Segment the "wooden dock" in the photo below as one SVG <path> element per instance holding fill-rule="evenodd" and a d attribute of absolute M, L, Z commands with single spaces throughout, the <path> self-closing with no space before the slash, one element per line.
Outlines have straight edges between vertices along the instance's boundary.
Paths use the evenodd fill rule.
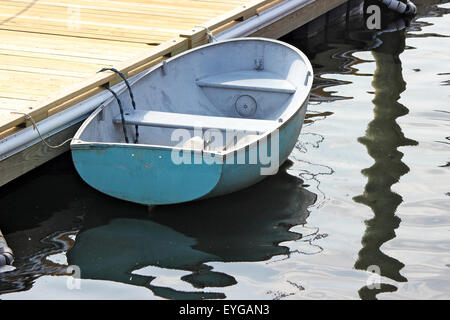
<path fill-rule="evenodd" d="M 300 9 L 290 12 L 253 31 L 250 35 L 277 38 L 307 23 L 334 8 L 349 0 L 211 0 L 43 0 L 5 0 L 0 2 L 0 186 L 67 150 L 68 145 L 58 149 L 50 149 L 38 140 L 17 148 L 15 152 L 2 154 L 2 145 L 20 136 L 23 131 L 32 126 L 31 116 L 39 127 L 40 122 L 53 116 L 102 91 L 104 85 L 114 86 L 120 79 L 112 72 L 97 73 L 102 67 L 114 67 L 130 77 L 168 57 L 208 42 L 211 33 L 215 35 L 245 23 L 280 6 L 296 2 L 301 4 Z M 49 135 L 51 143 L 57 143 L 72 135 L 80 124 L 71 124 Z"/>

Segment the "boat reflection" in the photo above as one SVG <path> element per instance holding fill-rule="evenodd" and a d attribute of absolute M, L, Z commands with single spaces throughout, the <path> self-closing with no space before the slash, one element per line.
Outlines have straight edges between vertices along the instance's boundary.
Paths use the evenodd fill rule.
<path fill-rule="evenodd" d="M 315 202 L 317 196 L 302 187 L 303 181 L 286 173 L 286 169 L 291 164 L 285 164 L 277 175 L 268 177 L 258 184 L 245 190 L 225 196 L 202 201 L 176 205 L 149 207 L 149 213 L 144 218 L 142 206 L 132 206 L 122 201 L 105 201 L 97 212 L 92 212 L 86 215 L 82 230 L 78 233 L 74 246 L 67 252 L 68 264 L 80 266 L 82 278 L 110 280 L 149 288 L 155 294 L 161 297 L 173 299 L 226 298 L 223 293 L 202 290 L 206 288 L 214 288 L 230 286 L 236 284 L 234 277 L 223 273 L 216 272 L 205 263 L 213 261 L 229 262 L 242 261 L 265 261 L 276 255 L 288 254 L 289 249 L 279 243 L 286 241 L 300 239 L 302 234 L 289 231 L 292 226 L 305 224 L 309 213 L 307 208 Z M 179 279 L 188 285 L 189 290 L 176 290 L 168 286 L 154 285 L 156 276 L 147 274 L 143 275 L 138 271 L 150 266 L 172 270 L 188 271 Z"/>
<path fill-rule="evenodd" d="M 401 176 L 409 172 L 408 166 L 402 162 L 403 153 L 398 150 L 398 147 L 416 145 L 416 141 L 406 138 L 395 120 L 409 113 L 408 108 L 398 102 L 400 95 L 406 88 L 406 84 L 402 76 L 402 65 L 399 56 L 405 49 L 405 28 L 404 30 L 381 32 L 377 37 L 378 46 L 371 51 L 377 64 L 372 84 L 375 90 L 374 106 L 374 118 L 368 125 L 365 136 L 358 139 L 361 144 L 365 145 L 370 156 L 374 159 L 375 163 L 369 168 L 362 170 L 362 174 L 366 176 L 368 180 L 363 194 L 355 197 L 354 201 L 364 204 L 370 207 L 374 214 L 372 219 L 365 221 L 366 230 L 362 240 L 363 247 L 360 251 L 355 265 L 355 269 L 366 270 L 372 266 L 377 266 L 382 276 L 389 278 L 397 282 L 406 282 L 407 280 L 400 272 L 404 265 L 401 261 L 389 256 L 381 251 L 381 246 L 388 241 L 396 237 L 395 230 L 399 227 L 401 220 L 395 213 L 402 200 L 401 196 L 391 190 L 392 185 L 398 182 Z M 382 292 L 390 292 L 398 290 L 394 285 L 382 283 L 379 288 L 370 289 L 366 286 L 359 290 L 359 294 L 362 299 L 376 299 L 376 295 Z M 393 25 L 401 25 L 397 23 Z"/>

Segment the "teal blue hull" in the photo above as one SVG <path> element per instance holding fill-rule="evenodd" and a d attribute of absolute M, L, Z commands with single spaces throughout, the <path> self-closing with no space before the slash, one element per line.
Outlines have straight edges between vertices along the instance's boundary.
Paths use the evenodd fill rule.
<path fill-rule="evenodd" d="M 222 176 L 219 182 L 211 192 L 205 197 L 209 197 L 221 195 L 233 192 L 250 186 L 264 179 L 268 175 L 261 175 L 261 168 L 267 168 L 270 166 L 261 164 L 259 157 L 257 165 L 248 164 L 249 155 L 252 151 L 251 150 L 252 146 L 245 148 L 245 154 L 246 164 L 237 164 L 237 160 L 232 164 L 224 163 L 222 170 Z M 276 169 L 277 170 L 271 174 L 276 174 L 278 167 L 282 165 L 292 151 L 298 140 L 306 112 L 306 102 L 305 105 L 283 126 L 279 128 L 279 156 L 278 160 L 279 164 Z M 261 147 L 265 150 L 270 150 L 270 146 L 272 140 L 271 136 L 267 139 L 267 143 L 260 143 L 257 148 L 258 155 Z"/>
<path fill-rule="evenodd" d="M 72 155 L 75 167 L 82 178 L 92 187 L 104 193 L 117 198 L 146 205 L 173 204 L 230 193 L 247 187 L 262 180 L 267 175 L 261 175 L 261 169 L 269 166 L 261 163 L 259 156 L 256 164 L 249 164 L 250 152 L 255 152 L 254 148 L 266 150 L 267 144 L 271 145 L 272 135 L 270 135 L 266 143 L 252 144 L 241 151 L 245 153 L 246 164 L 237 164 L 239 157 L 235 157 L 233 162 L 229 163 L 223 159 L 210 164 L 205 162 L 201 154 L 191 152 L 192 159 L 196 158 L 192 164 L 175 164 L 171 157 L 172 149 L 130 144 L 101 144 L 97 143 L 81 145 L 72 148 Z M 306 103 L 298 112 L 279 129 L 279 153 L 278 164 L 274 173 L 287 158 L 294 147 L 300 133 L 306 110 Z"/>
<path fill-rule="evenodd" d="M 91 186 L 104 193 L 117 198 L 133 202 L 150 205 L 155 204 L 167 204 L 190 201 L 198 198 L 211 191 L 217 184 L 220 179 L 222 171 L 222 165 L 176 165 L 171 160 L 171 151 L 162 149 L 136 146 L 131 144 L 125 145 L 105 145 L 97 144 L 85 149 L 72 149 L 72 155 L 75 167 L 82 178 Z"/>

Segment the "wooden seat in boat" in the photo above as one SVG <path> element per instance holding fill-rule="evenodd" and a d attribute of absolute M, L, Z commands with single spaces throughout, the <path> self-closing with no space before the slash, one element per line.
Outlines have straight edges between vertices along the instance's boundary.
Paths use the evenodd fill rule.
<path fill-rule="evenodd" d="M 289 81 L 271 72 L 261 71 L 254 71 L 256 70 L 248 71 L 242 71 L 232 72 L 220 74 L 197 80 L 196 82 L 198 86 L 203 87 L 244 90 L 261 91 L 267 92 L 291 94 L 295 93 L 296 89 Z"/>
<path fill-rule="evenodd" d="M 124 115 L 125 124 L 130 125 L 161 127 L 172 128 L 193 128 L 212 129 L 257 132 L 264 132 L 272 130 L 277 126 L 277 121 L 273 120 L 248 119 L 242 118 L 220 117 L 166 112 L 139 110 L 127 110 Z M 119 124 L 123 123 L 122 122 L 120 114 L 114 117 L 113 122 Z"/>

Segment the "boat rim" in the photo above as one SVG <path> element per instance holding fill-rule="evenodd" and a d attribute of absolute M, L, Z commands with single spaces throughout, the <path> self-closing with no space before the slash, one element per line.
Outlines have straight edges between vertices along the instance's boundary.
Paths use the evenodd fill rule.
<path fill-rule="evenodd" d="M 254 145 L 263 139 L 267 139 L 267 137 L 287 124 L 304 106 L 309 97 L 313 82 L 314 74 L 312 66 L 306 55 L 299 49 L 289 44 L 279 40 L 257 37 L 247 37 L 245 38 L 237 38 L 218 41 L 187 50 L 173 57 L 171 57 L 151 67 L 132 78 L 129 82 L 131 87 L 137 82 L 141 80 L 149 74 L 163 65 L 163 63 L 167 63 L 197 50 L 229 42 L 244 41 L 262 41 L 275 43 L 287 47 L 297 53 L 302 59 L 306 67 L 310 74 L 307 81 L 304 92 L 300 93 L 298 99 L 300 102 L 299 107 L 288 113 L 286 120 L 283 116 L 283 122 L 274 121 L 277 125 L 270 131 L 264 133 L 255 140 L 245 144 L 239 148 L 221 151 L 197 150 L 173 146 L 118 142 L 107 142 L 85 141 L 79 138 L 85 129 L 98 114 L 114 100 L 113 96 L 103 102 L 82 124 L 75 134 L 70 144 L 71 149 L 105 148 L 116 147 L 124 148 L 135 147 L 141 149 L 164 150 L 172 150 L 198 152 L 224 157 Z M 125 87 L 115 93 L 118 95 L 122 93 L 128 89 Z M 284 112 L 280 117 L 284 115 Z"/>

